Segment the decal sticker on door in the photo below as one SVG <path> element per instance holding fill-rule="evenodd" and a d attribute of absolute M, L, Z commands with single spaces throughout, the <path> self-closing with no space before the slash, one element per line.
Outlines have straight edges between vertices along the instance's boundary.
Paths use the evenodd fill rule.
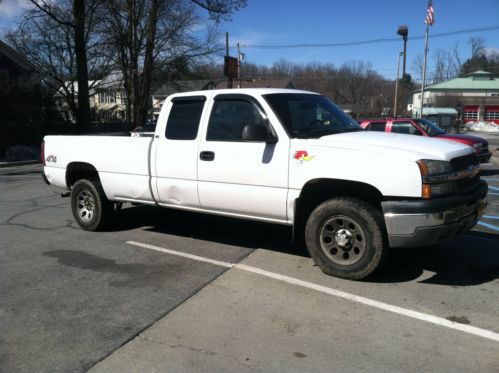
<path fill-rule="evenodd" d="M 299 161 L 301 162 L 299 163 L 303 163 L 303 161 L 308 161 L 312 160 L 315 156 L 310 156 L 306 150 L 300 150 L 295 152 L 293 158 Z"/>

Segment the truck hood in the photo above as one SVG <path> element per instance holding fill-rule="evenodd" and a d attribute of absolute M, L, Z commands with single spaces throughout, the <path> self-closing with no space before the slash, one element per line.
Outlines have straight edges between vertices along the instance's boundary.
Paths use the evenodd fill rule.
<path fill-rule="evenodd" d="M 324 136 L 318 139 L 310 140 L 314 146 L 342 148 L 350 150 L 360 150 L 366 152 L 381 154 L 392 157 L 403 157 L 415 161 L 419 159 L 450 160 L 453 158 L 471 153 L 473 153 L 473 149 L 466 145 L 457 142 L 449 141 L 442 141 L 437 139 L 404 134 L 368 131 L 353 132 Z"/>

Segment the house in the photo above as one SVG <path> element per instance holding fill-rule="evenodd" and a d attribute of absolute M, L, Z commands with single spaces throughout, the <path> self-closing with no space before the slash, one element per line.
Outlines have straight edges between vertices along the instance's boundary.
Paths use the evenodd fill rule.
<path fill-rule="evenodd" d="M 123 74 L 119 71 L 113 71 L 100 80 L 92 80 L 88 81 L 89 91 L 89 100 L 91 112 L 91 117 L 93 121 L 107 122 L 114 121 L 126 121 L 128 117 L 126 109 L 126 95 L 123 83 Z M 72 116 L 71 111 L 65 98 L 67 91 L 74 93 L 75 102 L 77 101 L 78 87 L 78 82 L 73 82 L 67 81 L 64 87 L 59 88 L 55 96 L 57 106 L 64 118 L 69 121 L 74 122 L 76 119 Z"/>
<path fill-rule="evenodd" d="M 126 94 L 123 81 L 123 75 L 121 71 L 113 71 L 95 84 L 95 96 L 93 100 L 93 107 L 91 99 L 91 107 L 95 114 L 95 120 L 106 122 L 111 121 L 125 121 L 128 117 L 126 109 Z"/>
<path fill-rule="evenodd" d="M 36 73 L 35 67 L 18 52 L 0 40 L 0 85 L 3 87 L 13 84 L 23 84 L 27 83 L 32 84 L 37 81 Z"/>
<path fill-rule="evenodd" d="M 73 95 L 75 104 L 77 104 L 78 86 L 78 81 L 66 81 L 63 86 L 58 89 L 54 96 L 55 106 L 60 115 L 65 121 L 75 123 L 76 119 L 73 112 L 68 103 L 67 96 Z M 94 81 L 88 81 L 89 91 L 89 101 L 91 110 L 93 110 L 95 106 L 96 94 L 95 90 L 93 87 L 96 82 Z M 93 120 L 94 115 L 92 115 Z"/>
<path fill-rule="evenodd" d="M 0 122 L 12 122 L 32 120 L 39 120 L 44 117 L 45 113 L 44 109 L 43 90 L 40 84 L 40 78 L 35 68 L 24 56 L 2 41 L 0 39 Z"/>
<path fill-rule="evenodd" d="M 153 93 L 152 98 L 152 114 L 154 119 L 157 120 L 164 102 L 168 96 L 175 93 L 184 92 L 214 89 L 216 83 L 211 80 L 207 79 L 201 80 L 184 80 L 170 81 L 165 83 Z"/>
<path fill-rule="evenodd" d="M 445 107 L 458 109 L 462 110 L 462 117 L 464 122 L 481 120 L 493 122 L 499 124 L 499 78 L 495 77 L 490 73 L 485 71 L 480 70 L 470 73 L 463 77 L 454 79 L 425 87 L 425 107 Z M 413 92 L 413 116 L 420 116 L 421 112 L 421 90 L 417 90 Z M 426 115 L 425 110 L 422 115 Z"/>

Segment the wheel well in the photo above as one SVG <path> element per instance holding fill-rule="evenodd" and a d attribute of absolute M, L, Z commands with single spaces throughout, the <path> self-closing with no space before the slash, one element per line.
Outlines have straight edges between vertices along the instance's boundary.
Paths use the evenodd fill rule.
<path fill-rule="evenodd" d="M 313 210 L 320 204 L 325 201 L 335 197 L 351 197 L 359 199 L 371 205 L 377 209 L 381 209 L 382 193 L 376 188 L 369 184 L 347 180 L 325 179 L 315 179 L 310 181 L 303 187 L 299 197 L 295 202 L 294 221 L 294 238 L 299 239 L 303 236 L 305 225 L 308 217 Z"/>
<path fill-rule="evenodd" d="M 98 172 L 93 165 L 87 163 L 81 162 L 72 162 L 67 166 L 66 173 L 66 184 L 68 188 L 71 188 L 78 180 L 83 179 L 99 179 L 99 176 Z"/>

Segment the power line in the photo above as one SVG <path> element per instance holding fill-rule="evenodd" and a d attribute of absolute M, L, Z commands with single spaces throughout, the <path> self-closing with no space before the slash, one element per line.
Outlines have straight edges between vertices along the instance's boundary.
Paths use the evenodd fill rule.
<path fill-rule="evenodd" d="M 372 39 L 368 40 L 334 43 L 310 43 L 298 44 L 276 45 L 241 44 L 240 46 L 244 48 L 265 49 L 281 49 L 304 48 L 311 48 L 340 47 L 360 45 L 389 42 L 400 42 L 401 38 L 380 38 L 378 39 Z M 473 28 L 463 29 L 440 33 L 432 34 L 431 37 L 436 38 L 449 36 L 459 34 L 499 30 L 499 24 L 494 26 L 490 26 L 478 28 Z M 408 39 L 414 40 L 423 39 L 424 35 L 417 35 Z M 233 49 L 236 46 L 232 46 Z"/>

